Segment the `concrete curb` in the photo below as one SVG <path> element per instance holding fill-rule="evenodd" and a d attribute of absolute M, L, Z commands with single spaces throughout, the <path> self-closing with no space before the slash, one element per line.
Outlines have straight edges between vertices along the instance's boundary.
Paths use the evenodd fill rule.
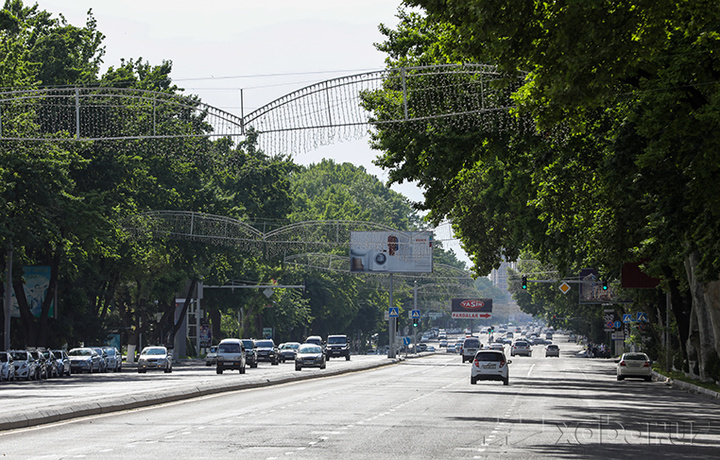
<path fill-rule="evenodd" d="M 711 390 L 689 383 L 682 381 L 672 379 L 665 376 L 654 371 L 652 371 L 653 380 L 663 382 L 672 387 L 680 389 L 691 393 L 704 395 L 716 399 L 720 399 L 720 393 L 715 391 Z"/>
<path fill-rule="evenodd" d="M 377 362 L 364 363 L 352 368 L 322 371 L 322 373 L 305 373 L 289 376 L 287 374 L 276 378 L 256 377 L 233 383 L 225 382 L 201 387 L 191 386 L 176 388 L 161 392 L 155 391 L 124 395 L 114 398 L 107 398 L 100 401 L 96 400 L 83 401 L 69 405 L 55 406 L 48 406 L 31 413 L 20 413 L 0 416 L 0 431 L 22 428 L 57 422 L 70 419 L 134 409 L 221 393 L 281 384 L 298 381 L 322 378 L 330 376 L 352 373 L 386 366 L 402 362 L 405 358 L 395 358 Z"/>

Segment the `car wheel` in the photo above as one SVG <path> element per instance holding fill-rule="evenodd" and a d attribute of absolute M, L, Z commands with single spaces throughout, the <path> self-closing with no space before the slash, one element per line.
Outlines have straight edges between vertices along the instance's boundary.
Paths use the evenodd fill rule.
<path fill-rule="evenodd" d="M 219 374 L 223 374 L 223 368 L 222 366 L 218 366 L 216 370 L 216 373 Z"/>
<path fill-rule="evenodd" d="M 326 365 L 325 363 L 321 365 L 320 369 L 326 369 Z"/>
<path fill-rule="evenodd" d="M 350 354 L 346 355 L 346 361 L 349 361 L 350 359 L 350 355 L 348 355 Z"/>
<path fill-rule="evenodd" d="M 326 361 L 329 361 L 331 357 L 332 356 L 327 355 L 329 356 L 326 356 Z"/>
<path fill-rule="evenodd" d="M 239 369 L 239 373 L 241 374 L 245 374 L 246 370 L 246 368 L 244 365 Z"/>
<path fill-rule="evenodd" d="M 509 385 L 509 378 L 505 378 L 504 380 L 503 378 L 503 385 Z"/>
<path fill-rule="evenodd" d="M 470 381 L 471 384 L 475 385 L 477 383 L 477 379 L 476 378 L 471 376 Z"/>
<path fill-rule="evenodd" d="M 138 369 L 138 373 L 141 374 L 147 373 L 146 372 L 146 370 L 140 369 Z"/>
<path fill-rule="evenodd" d="M 302 367 L 297 365 L 295 367 L 296 372 L 297 371 L 301 371 Z"/>
<path fill-rule="evenodd" d="M 621 381 L 625 378 L 622 376 L 618 375 L 617 378 L 618 381 Z"/>
<path fill-rule="evenodd" d="M 253 363 L 249 366 L 252 368 L 256 368 L 258 367 L 258 363 L 256 362 L 254 363 Z"/>
<path fill-rule="evenodd" d="M 277 365 L 279 364 L 278 360 L 275 360 L 271 362 L 271 365 Z"/>
<path fill-rule="evenodd" d="M 650 376 L 646 376 L 645 379 L 646 382 L 648 382 L 652 381 L 652 377 Z"/>

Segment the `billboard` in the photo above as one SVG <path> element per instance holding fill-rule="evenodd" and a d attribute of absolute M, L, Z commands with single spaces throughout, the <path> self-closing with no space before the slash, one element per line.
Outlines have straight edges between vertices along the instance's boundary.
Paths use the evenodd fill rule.
<path fill-rule="evenodd" d="M 492 307 L 492 299 L 452 299 L 451 307 L 452 309 L 452 319 L 487 319 L 491 317 Z"/>
<path fill-rule="evenodd" d="M 350 272 L 400 273 L 431 273 L 433 268 L 432 245 L 433 234 L 429 231 L 411 232 L 373 231 L 359 232 L 353 231 L 350 235 Z"/>
<path fill-rule="evenodd" d="M 46 297 L 49 288 L 51 273 L 51 266 L 23 266 L 23 284 L 25 295 L 31 315 L 37 317 L 41 317 L 42 304 Z M 13 288 L 11 303 L 11 317 L 20 317 L 19 305 Z M 48 317 L 55 318 L 55 300 L 54 298 L 49 310 Z"/>

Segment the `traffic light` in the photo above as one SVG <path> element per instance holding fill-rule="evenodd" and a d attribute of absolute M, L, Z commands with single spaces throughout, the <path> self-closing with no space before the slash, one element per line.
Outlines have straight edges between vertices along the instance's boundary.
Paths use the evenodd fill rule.
<path fill-rule="evenodd" d="M 419 318 L 413 318 L 413 327 L 418 327 L 419 325 Z"/>
<path fill-rule="evenodd" d="M 602 284 L 602 290 L 606 291 L 607 289 L 608 291 L 608 283 L 607 281 L 603 281 Z"/>
<path fill-rule="evenodd" d="M 523 290 L 527 289 L 527 277 L 522 275 L 521 286 Z"/>

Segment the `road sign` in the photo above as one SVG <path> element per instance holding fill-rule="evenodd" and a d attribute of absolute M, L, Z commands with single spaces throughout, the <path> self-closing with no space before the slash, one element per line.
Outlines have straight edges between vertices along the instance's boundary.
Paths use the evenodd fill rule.
<path fill-rule="evenodd" d="M 638 312 L 636 315 L 636 321 L 639 322 L 644 323 L 649 322 L 648 318 L 646 313 L 642 312 Z"/>
<path fill-rule="evenodd" d="M 621 328 L 623 323 L 622 323 L 619 321 L 615 321 L 614 323 L 614 327 L 617 329 L 620 329 Z"/>
<path fill-rule="evenodd" d="M 481 313 L 477 315 L 478 318 L 482 318 L 487 319 L 491 317 L 492 315 L 489 313 Z"/>
<path fill-rule="evenodd" d="M 623 314 L 623 323 L 628 323 L 633 322 L 632 315 L 630 314 Z"/>
<path fill-rule="evenodd" d="M 400 317 L 399 316 L 399 309 L 396 307 L 390 307 L 388 311 L 389 311 L 389 317 L 394 318 Z"/>
<path fill-rule="evenodd" d="M 567 293 L 571 288 L 571 287 L 568 283 L 564 282 L 559 286 L 560 291 L 564 294 L 568 294 Z"/>
<path fill-rule="evenodd" d="M 419 319 L 420 317 L 420 310 L 414 309 L 412 310 L 411 311 L 411 318 L 415 319 Z"/>
<path fill-rule="evenodd" d="M 612 333 L 612 340 L 617 341 L 623 341 L 625 338 L 624 331 L 617 331 Z"/>
<path fill-rule="evenodd" d="M 605 325 L 605 328 L 608 329 L 613 329 L 614 327 L 614 322 L 612 321 L 607 321 Z"/>
<path fill-rule="evenodd" d="M 410 345 L 411 341 L 410 337 L 406 336 L 404 337 L 403 338 L 403 344 L 406 346 Z"/>

